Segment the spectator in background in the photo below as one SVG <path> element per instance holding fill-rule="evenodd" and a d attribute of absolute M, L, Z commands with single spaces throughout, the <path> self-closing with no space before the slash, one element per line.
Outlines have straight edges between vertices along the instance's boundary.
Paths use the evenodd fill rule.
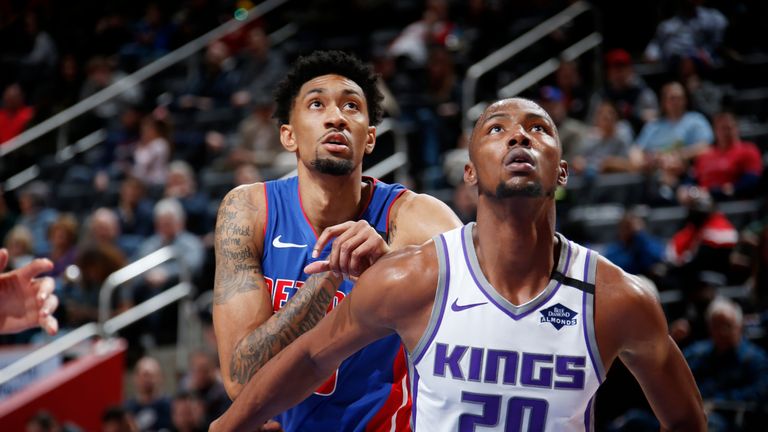
<path fill-rule="evenodd" d="M 681 0 L 674 16 L 660 22 L 657 26 L 655 34 L 646 47 L 644 55 L 647 61 L 660 62 L 669 66 L 671 71 L 675 71 L 681 58 L 690 56 L 702 65 L 713 66 L 719 64 L 720 58 L 720 51 L 728 21 L 724 15 L 716 9 L 703 6 L 704 0 Z"/>
<path fill-rule="evenodd" d="M 238 68 L 241 72 L 240 81 L 237 86 L 238 90 L 232 95 L 232 104 L 237 107 L 256 106 L 263 105 L 263 101 L 271 101 L 272 92 L 281 78 L 287 73 L 288 67 L 282 51 L 272 48 L 270 39 L 263 26 L 256 26 L 248 30 L 244 49 L 237 56 Z"/>
<path fill-rule="evenodd" d="M 271 97 L 254 96 L 250 105 L 250 113 L 238 125 L 234 146 L 228 155 L 228 167 L 235 167 L 244 163 L 254 164 L 258 167 L 263 168 L 271 166 L 277 155 L 285 151 L 280 141 L 279 132 L 276 124 L 272 118 L 272 113 L 274 106 Z"/>
<path fill-rule="evenodd" d="M 203 404 L 204 410 L 204 422 L 207 425 L 223 414 L 232 403 L 221 380 L 217 353 L 202 349 L 191 353 L 189 361 L 189 371 L 183 386 L 184 390 L 188 391 L 198 397 Z"/>
<path fill-rule="evenodd" d="M 174 397 L 172 403 L 172 416 L 173 432 L 205 432 L 209 423 L 204 421 L 204 411 L 203 404 L 199 397 L 189 392 L 183 391 L 177 393 Z"/>
<path fill-rule="evenodd" d="M 679 61 L 678 77 L 679 81 L 683 84 L 690 99 L 692 109 L 700 112 L 711 118 L 722 109 L 722 103 L 725 95 L 724 86 L 716 84 L 705 77 L 700 73 L 701 66 L 696 63 L 691 57 L 684 57 Z"/>
<path fill-rule="evenodd" d="M 84 324 L 98 320 L 99 296 L 100 289 L 109 275 L 124 267 L 127 263 L 124 254 L 114 246 L 106 243 L 99 244 L 95 243 L 85 243 L 78 249 L 75 263 L 79 270 L 79 277 L 72 281 L 65 281 L 61 290 L 61 300 L 64 326 L 70 328 L 76 328 Z M 121 310 L 131 306 L 121 299 L 120 303 L 116 309 Z"/>
<path fill-rule="evenodd" d="M 62 276 L 67 267 L 75 262 L 77 250 L 78 236 L 78 223 L 76 218 L 71 214 L 60 214 L 54 222 L 48 227 L 48 240 L 51 248 L 48 257 L 54 264 L 53 270 L 45 275 L 56 278 Z"/>
<path fill-rule="evenodd" d="M 66 422 L 62 425 L 50 412 L 43 410 L 39 410 L 26 422 L 25 432 L 79 432 L 83 429 L 70 422 Z"/>
<path fill-rule="evenodd" d="M 670 335 L 678 345 L 682 349 L 693 343 L 705 340 L 709 334 L 706 312 L 713 300 L 717 297 L 719 289 L 727 286 L 727 276 L 721 273 L 707 270 L 703 270 L 694 275 L 683 287 L 682 293 L 683 297 L 681 302 L 673 303 L 667 307 L 666 314 L 670 322 L 669 327 Z"/>
<path fill-rule="evenodd" d="M 674 202 L 674 190 L 678 185 L 691 160 L 706 150 L 714 139 L 714 134 L 707 119 L 700 113 L 687 110 L 687 98 L 683 86 L 677 82 L 671 82 L 663 86 L 661 91 L 662 107 L 662 117 L 645 124 L 630 151 L 630 158 L 634 166 L 656 176 L 659 186 L 657 194 L 648 199 L 655 202 Z"/>
<path fill-rule="evenodd" d="M 4 240 L 8 232 L 15 226 L 18 215 L 16 211 L 11 207 L 8 199 L 11 195 L 5 191 L 2 185 L 0 185 L 0 241 Z"/>
<path fill-rule="evenodd" d="M 757 194 L 761 175 L 763 171 L 762 156 L 760 150 L 754 143 L 741 140 L 736 118 L 732 112 L 721 112 L 716 114 L 713 121 L 715 136 L 715 141 L 713 145 L 697 157 L 694 162 L 694 176 L 698 185 L 709 190 L 713 197 L 717 200 L 755 198 Z"/>
<path fill-rule="evenodd" d="M 134 150 L 133 157 L 133 164 L 130 175 L 140 180 L 152 191 L 161 190 L 166 181 L 168 174 L 168 164 L 171 156 L 170 125 L 165 121 L 157 119 L 150 115 L 146 115 L 141 122 L 140 137 Z"/>
<path fill-rule="evenodd" d="M 186 162 L 181 160 L 177 160 L 170 163 L 168 167 L 168 176 L 164 192 L 164 198 L 176 198 L 182 206 L 186 216 L 186 227 L 192 233 L 201 236 L 205 235 L 213 230 L 213 221 L 210 220 L 208 210 L 208 201 L 205 195 L 198 190 L 196 178 L 191 166 Z"/>
<path fill-rule="evenodd" d="M 583 79 L 578 61 L 574 60 L 562 60 L 554 75 L 555 86 L 559 88 L 563 93 L 565 105 L 569 116 L 576 119 L 584 121 L 588 114 L 590 98 L 590 92 Z"/>
<path fill-rule="evenodd" d="M 120 115 L 128 105 L 139 105 L 143 99 L 143 90 L 139 84 L 128 87 L 117 96 L 106 101 L 95 107 L 90 118 L 85 120 L 85 124 L 80 125 L 84 128 L 83 135 L 99 128 L 110 126 L 117 122 Z M 99 56 L 94 56 L 87 62 L 86 71 L 86 78 L 80 92 L 80 99 L 85 99 L 114 84 L 127 76 L 125 72 L 116 69 L 112 60 Z"/>
<path fill-rule="evenodd" d="M 146 188 L 142 181 L 137 178 L 132 176 L 128 176 L 121 183 L 118 203 L 115 210 L 116 210 L 120 223 L 120 230 L 123 235 L 131 235 L 141 237 L 141 238 L 150 236 L 153 232 L 152 214 L 154 205 L 151 199 L 147 197 Z"/>
<path fill-rule="evenodd" d="M 129 398 L 125 403 L 125 407 L 135 420 L 138 431 L 146 432 L 167 429 L 171 428 L 171 399 L 163 392 L 163 376 L 160 364 L 154 357 L 144 356 L 136 363 L 133 374 L 135 390 L 135 395 Z"/>
<path fill-rule="evenodd" d="M 107 131 L 107 137 L 100 149 L 100 154 L 94 178 L 94 186 L 97 191 L 107 191 L 112 181 L 118 181 L 130 175 L 134 152 L 141 137 L 142 121 L 144 115 L 139 107 L 128 105 L 120 114 L 120 119 L 118 123 L 109 127 Z"/>
<path fill-rule="evenodd" d="M 144 14 L 134 25 L 133 32 L 133 41 L 120 46 L 119 54 L 122 65 L 129 70 L 135 70 L 161 57 L 169 52 L 175 29 L 174 25 L 169 22 L 160 4 L 156 2 L 149 2 L 146 6 Z"/>
<path fill-rule="evenodd" d="M 4 246 L 8 251 L 9 258 L 8 263 L 8 269 L 11 270 L 20 268 L 27 264 L 31 263 L 35 257 L 33 253 L 33 236 L 30 230 L 26 227 L 22 225 L 17 225 L 10 230 L 5 238 Z"/>
<path fill-rule="evenodd" d="M 92 212 L 87 221 L 87 229 L 83 243 L 98 245 L 105 245 L 119 249 L 122 254 L 127 257 L 133 256 L 143 238 L 142 236 L 121 233 L 120 224 L 117 214 L 113 209 L 105 207 L 99 207 Z"/>
<path fill-rule="evenodd" d="M 18 65 L 19 69 L 18 76 L 25 90 L 31 94 L 35 100 L 39 95 L 32 93 L 39 89 L 38 83 L 51 80 L 55 74 L 55 71 L 58 60 L 58 50 L 55 42 L 51 34 L 41 27 L 40 18 L 36 12 L 30 10 L 25 13 L 24 18 L 24 27 L 26 35 L 32 42 L 30 50 L 20 57 Z"/>
<path fill-rule="evenodd" d="M 171 287 L 174 283 L 178 283 L 184 271 L 188 272 L 192 279 L 199 277 L 204 261 L 205 255 L 204 245 L 199 237 L 186 230 L 186 216 L 182 205 L 174 198 L 164 198 L 155 205 L 154 214 L 155 234 L 148 238 L 140 245 L 136 258 L 141 258 L 166 246 L 172 246 L 177 257 L 149 271 L 137 281 L 129 297 L 135 305 L 146 300 Z M 157 344 L 175 343 L 178 320 L 176 308 L 171 307 L 163 309 L 152 314 L 147 318 L 148 327 L 146 336 L 153 339 Z"/>
<path fill-rule="evenodd" d="M 584 137 L 579 151 L 568 162 L 573 174 L 583 174 L 590 178 L 600 173 L 626 172 L 632 169 L 629 159 L 629 149 L 633 139 L 632 129 L 626 121 L 620 119 L 616 107 L 608 100 L 604 100 L 598 106 L 594 116 L 593 126 Z"/>
<path fill-rule="evenodd" d="M 680 188 L 679 199 L 687 208 L 688 212 L 685 225 L 673 235 L 666 246 L 666 259 L 674 269 L 674 275 L 677 280 L 677 288 L 684 288 L 686 282 L 694 279 L 699 272 L 706 270 L 727 274 L 731 271 L 729 258 L 738 239 L 738 233 L 732 224 L 722 212 L 716 210 L 715 204 L 707 190 L 696 187 Z"/>
<path fill-rule="evenodd" d="M 124 408 L 119 406 L 107 407 L 102 415 L 101 422 L 101 432 L 140 432 L 131 413 Z"/>
<path fill-rule="evenodd" d="M 34 244 L 34 254 L 37 256 L 46 256 L 50 251 L 50 246 L 48 242 L 48 228 L 57 219 L 58 213 L 55 209 L 48 206 L 49 188 L 47 184 L 40 180 L 36 180 L 23 187 L 19 192 L 18 198 L 20 213 L 18 223 L 26 227 L 32 232 Z"/>
<path fill-rule="evenodd" d="M 231 106 L 231 97 L 235 92 L 240 81 L 240 76 L 236 61 L 227 45 L 223 41 L 217 40 L 210 43 L 207 47 L 201 62 L 190 69 L 189 76 L 182 93 L 178 99 L 176 108 L 188 112 L 209 111 L 219 108 L 226 108 Z"/>
<path fill-rule="evenodd" d="M 622 119 L 629 121 L 636 135 L 645 123 L 655 119 L 658 115 L 658 101 L 655 93 L 635 71 L 631 56 L 626 50 L 618 48 L 607 52 L 604 58 L 605 76 L 605 83 L 603 88 L 594 93 L 590 105 L 590 111 L 594 113 L 599 103 L 605 100 L 612 101 L 616 106 Z"/>
<path fill-rule="evenodd" d="M 539 105 L 547 111 L 556 125 L 560 138 L 563 154 L 562 159 L 570 161 L 583 149 L 583 141 L 589 130 L 588 126 L 581 121 L 570 117 L 567 110 L 563 93 L 559 88 L 552 86 L 544 86 L 539 89 L 538 100 Z"/>
<path fill-rule="evenodd" d="M 603 254 L 606 258 L 630 274 L 646 276 L 654 282 L 658 280 L 659 272 L 657 268 L 664 260 L 665 243 L 647 231 L 645 223 L 639 208 L 632 208 L 626 210 L 618 225 L 618 239 L 607 245 Z"/>
<path fill-rule="evenodd" d="M 734 430 L 733 420 L 724 413 L 717 411 L 717 402 L 765 402 L 768 398 L 768 354 L 761 348 L 742 337 L 743 317 L 741 307 L 731 300 L 719 297 L 712 301 L 706 312 L 706 318 L 709 327 L 710 339 L 693 344 L 683 351 L 699 388 L 706 407 L 710 408 L 709 416 L 710 431 Z"/>
<path fill-rule="evenodd" d="M 427 65 L 429 54 L 429 46 L 435 45 L 449 46 L 454 40 L 450 37 L 456 26 L 449 16 L 449 2 L 445 0 L 428 0 L 424 3 L 424 7 L 420 19 L 409 24 L 398 34 L 388 47 L 388 54 L 395 58 L 402 58 L 407 60 L 405 63 L 416 69 L 422 69 Z"/>
<path fill-rule="evenodd" d="M 35 111 L 33 107 L 26 104 L 23 88 L 17 83 L 13 83 L 4 88 L 3 95 L 2 107 L 0 107 L 0 145 L 12 139 L 24 131 L 35 115 Z"/>

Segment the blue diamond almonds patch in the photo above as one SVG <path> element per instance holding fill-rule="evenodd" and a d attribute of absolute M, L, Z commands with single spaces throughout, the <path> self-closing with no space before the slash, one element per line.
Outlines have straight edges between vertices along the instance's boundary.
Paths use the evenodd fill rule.
<path fill-rule="evenodd" d="M 565 326 L 575 326 L 578 321 L 575 317 L 578 313 L 558 303 L 548 308 L 541 310 L 542 317 L 540 319 L 540 323 L 548 322 L 554 326 L 558 330 Z"/>

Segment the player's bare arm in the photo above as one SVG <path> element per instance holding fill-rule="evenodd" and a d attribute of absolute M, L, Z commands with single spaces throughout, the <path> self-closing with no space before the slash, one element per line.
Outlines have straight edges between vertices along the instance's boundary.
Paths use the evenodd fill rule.
<path fill-rule="evenodd" d="M 694 379 L 678 347 L 669 336 L 665 317 L 655 293 L 639 279 L 627 274 L 601 257 L 598 263 L 596 297 L 596 331 L 602 359 L 607 368 L 618 357 L 635 376 L 660 423 L 664 431 L 706 431 L 706 421 L 699 392 Z"/>
<path fill-rule="evenodd" d="M 320 323 L 282 351 L 271 361 L 258 371 L 224 415 L 211 425 L 209 431 L 250 431 L 274 415 L 287 409 L 304 399 L 336 369 L 344 359 L 369 343 L 394 332 L 399 333 L 410 350 L 414 347 L 425 330 L 434 299 L 437 276 L 435 247 L 431 242 L 418 247 L 413 247 L 386 255 L 360 277 L 353 292 Z M 328 271 L 314 277 L 329 285 L 339 283 L 341 278 Z"/>
<path fill-rule="evenodd" d="M 381 256 L 409 245 L 419 245 L 429 240 L 436 235 L 463 225 L 455 213 L 443 202 L 427 194 L 418 194 L 407 190 L 393 205 L 390 215 L 386 242 L 366 221 L 347 222 L 326 228 L 319 236 L 313 250 L 314 255 L 320 252 L 330 240 L 334 240 L 334 246 L 327 260 L 313 263 L 304 270 L 309 274 L 325 271 L 333 271 L 346 276 L 356 277 L 378 260 Z"/>
<path fill-rule="evenodd" d="M 235 188 L 223 199 L 218 213 L 215 236 L 216 271 L 214 285 L 214 325 L 225 386 L 230 397 L 235 398 L 258 369 L 300 335 L 316 324 L 325 314 L 326 309 L 337 287 L 319 280 L 310 280 L 278 313 L 272 314 L 271 296 L 263 277 L 261 262 L 263 243 L 263 225 L 265 218 L 265 202 L 263 183 Z"/>

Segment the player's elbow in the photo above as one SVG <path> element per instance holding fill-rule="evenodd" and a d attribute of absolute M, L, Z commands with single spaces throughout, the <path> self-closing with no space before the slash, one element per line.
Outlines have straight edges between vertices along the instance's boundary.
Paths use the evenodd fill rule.
<path fill-rule="evenodd" d="M 230 399 L 234 401 L 241 392 L 243 388 L 242 385 L 230 379 L 222 379 L 226 392 Z"/>
<path fill-rule="evenodd" d="M 662 426 L 661 431 L 667 431 L 694 432 L 706 432 L 707 428 L 707 418 L 703 408 L 700 404 L 693 410 L 691 410 L 684 415 Z"/>

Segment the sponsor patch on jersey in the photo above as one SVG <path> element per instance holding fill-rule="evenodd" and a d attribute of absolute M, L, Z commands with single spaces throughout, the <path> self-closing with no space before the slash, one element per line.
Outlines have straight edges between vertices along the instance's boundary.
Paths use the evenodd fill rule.
<path fill-rule="evenodd" d="M 542 317 L 540 319 L 540 323 L 548 322 L 554 326 L 558 330 L 565 326 L 575 326 L 577 323 L 577 319 L 575 318 L 578 313 L 559 303 L 548 308 L 541 310 Z"/>

